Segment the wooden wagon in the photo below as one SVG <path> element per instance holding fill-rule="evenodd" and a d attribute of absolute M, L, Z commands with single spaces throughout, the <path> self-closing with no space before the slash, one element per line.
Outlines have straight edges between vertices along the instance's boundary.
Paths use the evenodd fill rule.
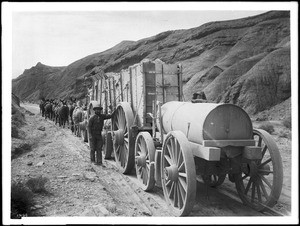
<path fill-rule="evenodd" d="M 147 191 L 153 190 L 154 186 L 162 187 L 166 200 L 178 216 L 188 215 L 193 207 L 196 194 L 197 180 L 203 182 L 208 186 L 218 186 L 223 183 L 227 175 L 230 181 L 235 183 L 239 196 L 244 203 L 259 211 L 263 211 L 268 208 L 274 206 L 281 193 L 283 173 L 281 157 L 275 142 L 269 134 L 262 130 L 253 130 L 252 123 L 247 113 L 239 107 L 233 104 L 199 103 L 183 102 L 182 81 L 182 66 L 174 64 L 166 64 L 159 60 L 153 61 L 145 60 L 117 73 L 106 73 L 100 72 L 92 76 L 93 82 L 90 91 L 90 103 L 88 109 L 88 116 L 93 114 L 93 103 L 98 102 L 103 106 L 105 113 L 115 112 L 114 116 L 103 132 L 105 157 L 110 157 L 113 152 L 115 160 L 120 170 L 125 174 L 132 173 L 134 168 L 141 188 Z"/>

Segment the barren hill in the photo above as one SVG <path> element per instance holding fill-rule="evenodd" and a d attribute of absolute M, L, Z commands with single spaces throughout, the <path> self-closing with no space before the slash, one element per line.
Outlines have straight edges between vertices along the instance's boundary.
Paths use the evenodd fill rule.
<path fill-rule="evenodd" d="M 107 72 L 117 72 L 146 58 L 154 60 L 158 58 L 167 63 L 181 63 L 183 67 L 184 91 L 185 100 L 190 100 L 193 92 L 204 90 L 208 99 L 214 102 L 224 102 L 237 104 L 242 107 L 250 114 L 255 114 L 273 107 L 289 99 L 291 95 L 290 54 L 290 15 L 288 11 L 271 11 L 260 15 L 235 20 L 207 23 L 193 29 L 168 31 L 137 41 L 123 41 L 119 44 L 103 52 L 90 55 L 76 61 L 66 67 L 49 67 L 39 63 L 34 67 L 25 71 L 18 78 L 13 80 L 13 92 L 23 100 L 37 101 L 42 96 L 46 98 L 64 98 L 71 97 L 82 98 L 85 94 L 82 75 L 91 70 L 96 66 L 100 66 Z"/>

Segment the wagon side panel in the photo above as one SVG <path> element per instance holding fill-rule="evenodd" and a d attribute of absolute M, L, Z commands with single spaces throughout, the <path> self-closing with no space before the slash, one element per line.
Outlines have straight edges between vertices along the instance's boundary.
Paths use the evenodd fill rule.
<path fill-rule="evenodd" d="M 126 102 L 130 103 L 131 105 L 130 90 L 130 73 L 129 69 L 125 70 L 122 70 L 121 73 L 122 89 L 123 97 L 123 101 Z"/>
<path fill-rule="evenodd" d="M 144 105 L 144 81 L 141 64 L 137 64 L 131 67 L 131 69 L 132 93 L 132 108 L 134 115 L 134 124 L 140 127 L 143 125 L 144 121 L 143 115 Z"/>
<path fill-rule="evenodd" d="M 169 64 L 157 63 L 156 61 L 156 76 L 157 96 L 157 100 L 163 103 L 165 103 L 171 101 L 177 101 L 181 100 L 181 88 L 180 84 L 181 84 L 180 78 L 178 74 L 178 66 L 174 64 Z"/>
<path fill-rule="evenodd" d="M 155 64 L 151 62 L 145 62 L 147 63 L 143 63 L 143 74 L 144 84 L 143 82 L 144 88 L 144 100 L 145 98 L 144 104 L 143 119 L 144 119 L 143 123 L 144 127 L 151 127 L 152 119 L 146 115 L 148 114 L 146 113 L 152 113 L 153 111 L 153 104 L 156 100 L 156 77 Z"/>

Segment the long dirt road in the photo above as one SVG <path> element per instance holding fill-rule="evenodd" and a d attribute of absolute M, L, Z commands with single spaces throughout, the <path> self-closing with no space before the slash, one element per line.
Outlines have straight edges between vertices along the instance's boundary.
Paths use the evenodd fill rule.
<path fill-rule="evenodd" d="M 164 222 L 167 218 L 175 216 L 164 200 L 162 189 L 157 187 L 151 192 L 144 192 L 139 186 L 134 174 L 130 175 L 124 175 L 119 172 L 113 160 L 104 160 L 104 166 L 97 166 L 90 163 L 89 156 L 89 148 L 87 144 L 77 137 L 67 128 L 61 128 L 52 121 L 44 119 L 39 112 L 38 106 L 33 104 L 23 104 L 22 106 L 35 115 L 26 114 L 27 124 L 21 129 L 26 133 L 26 137 L 34 143 L 30 152 L 23 154 L 11 162 L 12 180 L 26 181 L 30 178 L 41 176 L 48 178 L 46 186 L 47 194 L 37 194 L 35 198 L 37 204 L 32 208 L 36 216 L 45 217 L 65 217 L 61 223 L 68 222 L 79 223 L 73 217 L 92 217 L 83 219 L 84 223 L 96 220 L 98 224 L 106 223 L 127 223 L 138 222 L 142 224 L 152 222 Z M 208 222 L 224 222 L 220 216 L 231 216 L 232 222 L 239 220 L 236 216 L 268 216 L 271 221 L 270 214 L 264 214 L 257 212 L 241 203 L 234 188 L 229 181 L 225 181 L 224 186 L 207 189 L 202 183 L 198 183 L 196 203 L 190 215 L 197 218 L 183 218 L 186 220 L 166 220 L 168 224 L 179 223 L 194 223 L 198 224 L 207 223 L 207 219 L 197 217 L 210 217 Z M 127 218 L 129 217 L 156 217 L 152 218 Z M 42 127 L 46 128 L 43 130 L 37 129 Z M 126 217 L 124 222 L 122 217 Z M 211 218 L 213 216 L 218 218 Z"/>

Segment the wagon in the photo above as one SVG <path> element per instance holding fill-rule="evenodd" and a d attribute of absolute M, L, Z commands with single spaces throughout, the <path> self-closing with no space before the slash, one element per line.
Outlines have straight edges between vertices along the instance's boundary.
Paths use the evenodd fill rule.
<path fill-rule="evenodd" d="M 89 115 L 93 114 L 92 107 L 95 102 L 102 104 L 105 113 L 116 112 L 103 133 L 105 144 L 104 152 L 108 158 L 113 152 L 118 169 L 125 174 L 135 172 L 141 188 L 146 191 L 151 191 L 155 186 L 162 187 L 166 201 L 178 216 L 188 215 L 193 208 L 197 189 L 197 181 L 203 182 L 208 186 L 216 187 L 222 184 L 227 176 L 229 180 L 234 183 L 242 202 L 258 211 L 263 211 L 275 205 L 281 193 L 283 176 L 282 161 L 278 148 L 270 134 L 263 130 L 253 129 L 251 120 L 247 113 L 241 108 L 233 104 L 217 103 L 195 103 L 184 101 L 182 85 L 182 67 L 178 64 L 166 64 L 159 60 L 152 61 L 145 60 L 117 73 L 108 73 L 100 72 L 87 78 L 93 80 L 90 92 L 90 103 L 88 109 Z"/>

